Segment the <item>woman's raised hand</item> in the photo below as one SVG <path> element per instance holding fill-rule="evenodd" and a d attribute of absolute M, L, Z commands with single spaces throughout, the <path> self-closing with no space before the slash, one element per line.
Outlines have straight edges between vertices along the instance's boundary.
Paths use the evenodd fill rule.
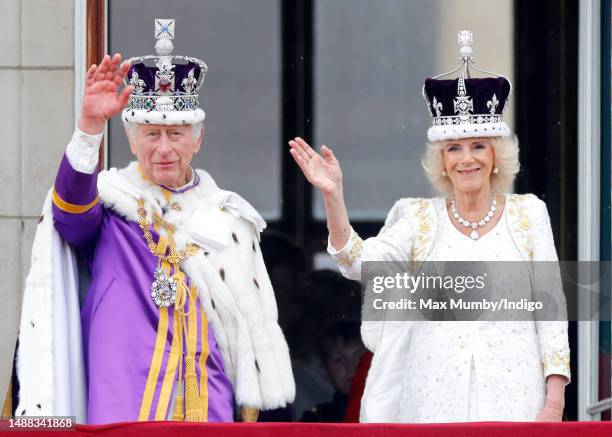
<path fill-rule="evenodd" d="M 342 194 L 342 174 L 339 162 L 334 155 L 331 149 L 323 145 L 321 148 L 321 155 L 313 149 L 299 136 L 288 142 L 291 147 L 290 152 L 292 156 L 309 182 L 314 186 L 325 196 L 330 196 Z"/>
<path fill-rule="evenodd" d="M 128 86 L 118 93 L 119 88 L 131 65 L 127 62 L 121 63 L 121 54 L 115 54 L 112 58 L 107 54 L 99 65 L 92 64 L 86 74 L 84 95 L 83 99 L 81 117 L 79 124 L 79 128 L 86 133 L 91 134 L 101 133 L 107 120 L 122 111 L 126 105 L 133 88 Z"/>
<path fill-rule="evenodd" d="M 297 137 L 289 142 L 291 147 L 290 152 L 296 162 L 309 182 L 322 193 L 327 217 L 327 225 L 330 235 L 330 240 L 333 247 L 338 250 L 345 246 L 351 235 L 350 225 L 344 201 L 342 182 L 342 174 L 339 162 L 334 155 L 331 149 L 325 146 L 321 146 L 321 155 L 312 149 L 302 138 Z"/>

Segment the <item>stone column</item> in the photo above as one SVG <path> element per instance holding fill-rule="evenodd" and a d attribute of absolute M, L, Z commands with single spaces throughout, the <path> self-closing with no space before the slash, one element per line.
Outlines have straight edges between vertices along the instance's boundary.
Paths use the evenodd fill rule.
<path fill-rule="evenodd" d="M 10 380 L 15 344 L 19 325 L 21 302 L 24 281 L 29 269 L 32 243 L 43 201 L 53 182 L 55 174 L 65 147 L 70 138 L 74 122 L 74 0 L 0 0 L 0 10 L 4 11 L 0 30 L 0 82 L 2 86 L 3 104 L 0 119 L 0 180 L 3 184 L 0 195 L 0 334 L 0 405 L 2 405 Z"/>

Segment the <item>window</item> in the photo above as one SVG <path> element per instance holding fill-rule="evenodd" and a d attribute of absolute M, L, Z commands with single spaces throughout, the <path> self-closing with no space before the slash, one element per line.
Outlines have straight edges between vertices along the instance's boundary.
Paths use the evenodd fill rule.
<path fill-rule="evenodd" d="M 314 121 L 313 142 L 326 144 L 333 148 L 342 165 L 347 206 L 351 219 L 358 221 L 382 221 L 395 201 L 403 197 L 430 197 L 436 194 L 429 185 L 421 165 L 431 119 L 421 92 L 424 79 L 456 69 L 458 57 L 457 31 L 466 29 L 473 30 L 475 58 L 478 66 L 513 79 L 513 35 L 512 0 L 491 2 L 475 1 L 464 2 L 387 0 L 383 2 L 372 0 L 319 0 L 314 3 L 314 70 Z M 325 215 L 321 197 L 317 194 L 314 198 L 314 216 L 321 221 Z M 497 16 L 495 32 L 490 32 L 491 16 Z M 511 126 L 513 106 L 505 114 Z"/>
<path fill-rule="evenodd" d="M 521 138 L 521 171 L 517 183 L 517 192 L 533 192 L 546 200 L 562 259 L 577 259 L 576 124 L 578 3 L 534 2 L 530 0 L 384 0 L 178 0 L 172 3 L 147 0 L 108 0 L 108 52 L 119 51 L 127 57 L 154 53 L 153 18 L 176 18 L 175 53 L 199 57 L 210 66 L 200 94 L 200 104 L 207 111 L 206 132 L 203 148 L 193 165 L 208 170 L 221 187 L 243 194 L 265 217 L 269 225 L 262 237 L 262 246 L 279 305 L 279 320 L 293 350 L 299 394 L 292 416 L 279 418 L 297 420 L 309 406 L 327 401 L 334 391 L 323 377 L 311 378 L 316 367 L 314 332 L 334 320 L 358 319 L 359 288 L 329 271 L 312 271 L 334 266 L 324 250 L 327 236 L 323 206 L 319 195 L 307 183 L 288 153 L 287 140 L 299 134 L 317 147 L 323 143 L 333 147 L 343 166 L 346 199 L 353 225 L 363 238 L 377 234 L 392 203 L 400 197 L 433 195 L 420 164 L 430 120 L 421 92 L 424 79 L 454 69 L 457 56 L 456 31 L 473 30 L 476 65 L 506 76 L 514 83 L 511 104 L 504 116 Z M 108 165 L 121 167 L 132 159 L 120 120 L 113 120 L 109 129 Z M 575 383 L 568 388 L 566 414 L 576 419 Z M 329 291 L 341 288 L 346 292 L 342 299 L 331 298 Z M 570 338 L 572 350 L 577 350 L 575 338 Z M 602 388 L 599 399 L 609 396 Z"/>

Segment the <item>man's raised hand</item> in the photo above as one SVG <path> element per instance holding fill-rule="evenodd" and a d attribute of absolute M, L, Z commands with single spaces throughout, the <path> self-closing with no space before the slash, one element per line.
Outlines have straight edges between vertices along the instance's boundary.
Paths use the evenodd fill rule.
<path fill-rule="evenodd" d="M 115 54 L 112 58 L 107 54 L 99 65 L 91 65 L 86 74 L 81 116 L 79 123 L 79 129 L 88 134 L 98 134 L 103 131 L 106 121 L 123 110 L 126 105 L 133 88 L 128 86 L 118 93 L 119 88 L 131 65 L 127 62 L 121 63 L 121 54 Z"/>

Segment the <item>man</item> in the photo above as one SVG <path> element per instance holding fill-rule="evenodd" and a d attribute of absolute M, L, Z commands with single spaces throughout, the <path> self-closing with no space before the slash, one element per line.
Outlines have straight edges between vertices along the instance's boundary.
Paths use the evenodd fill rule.
<path fill-rule="evenodd" d="M 189 166 L 204 136 L 204 111 L 198 107 L 198 93 L 207 67 L 198 59 L 171 55 L 175 20 L 155 20 L 158 56 L 138 57 L 122 64 L 119 53 L 88 69 L 80 120 L 60 166 L 52 194 L 35 239 L 31 272 L 26 281 L 17 368 L 21 389 L 16 415 L 74 415 L 89 423 L 143 420 L 232 421 L 235 406 L 240 408 L 243 420 L 256 420 L 257 410 L 282 407 L 293 400 L 295 390 L 287 346 L 279 326 L 273 291 L 258 247 L 259 234 L 266 225 L 257 212 L 237 194 L 219 189 L 207 173 Z M 121 113 L 132 153 L 138 160 L 122 170 L 111 169 L 98 175 L 98 150 L 106 121 Z M 80 309 L 80 319 L 75 317 L 76 297 L 73 262 L 66 242 L 83 256 L 91 270 L 91 283 Z M 117 93 L 122 81 L 130 84 Z"/>

